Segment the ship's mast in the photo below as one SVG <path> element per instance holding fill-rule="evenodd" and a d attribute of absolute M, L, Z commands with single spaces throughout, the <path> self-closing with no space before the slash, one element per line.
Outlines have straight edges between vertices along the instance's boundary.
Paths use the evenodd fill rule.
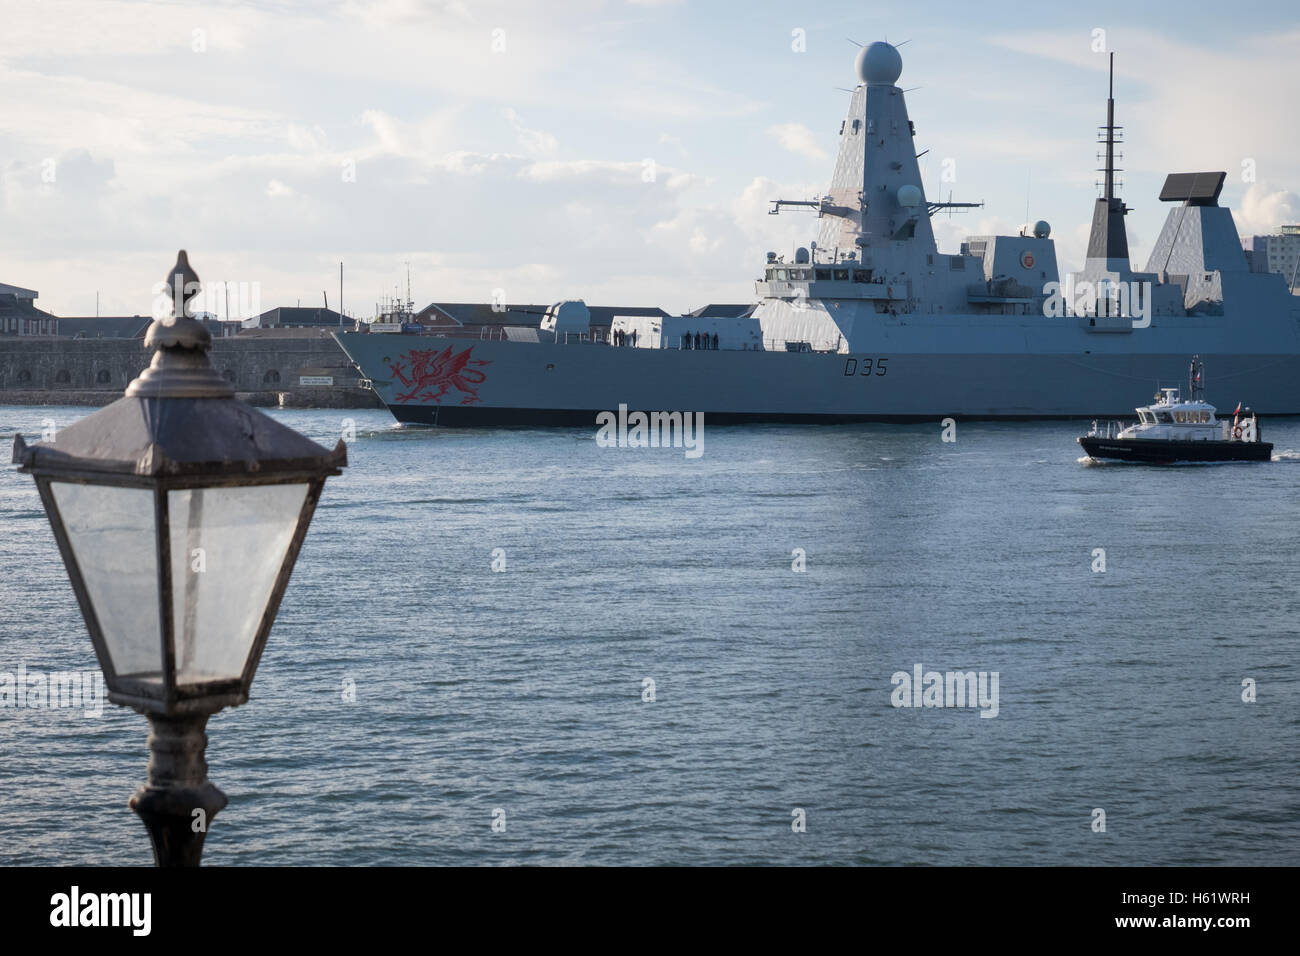
<path fill-rule="evenodd" d="M 1129 210 L 1121 199 L 1116 196 L 1116 145 L 1122 142 L 1121 127 L 1115 124 L 1114 79 L 1113 74 L 1114 52 L 1110 56 L 1106 125 L 1099 129 L 1105 146 L 1103 174 L 1103 195 L 1096 202 L 1087 256 L 1088 260 L 1104 271 L 1117 271 L 1125 275 L 1129 270 L 1129 255 L 1124 219 Z"/>
<path fill-rule="evenodd" d="M 1108 201 L 1114 199 L 1115 159 L 1114 152 L 1116 127 L 1114 121 L 1114 101 L 1113 78 L 1114 52 L 1111 52 L 1109 58 L 1109 81 L 1107 111 L 1106 138 L 1106 159 L 1104 187 L 1104 198 Z"/>

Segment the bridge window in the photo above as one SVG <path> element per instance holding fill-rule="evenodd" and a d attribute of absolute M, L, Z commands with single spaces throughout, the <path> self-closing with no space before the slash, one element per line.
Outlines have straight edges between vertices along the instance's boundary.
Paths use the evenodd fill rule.
<path fill-rule="evenodd" d="M 264 375 L 263 380 L 264 384 L 276 384 L 280 383 L 280 373 L 276 370 L 272 369 L 267 371 Z"/>
<path fill-rule="evenodd" d="M 222 376 L 229 382 L 234 382 L 236 378 L 234 371 L 228 368 L 222 371 Z"/>
<path fill-rule="evenodd" d="M 1172 418 L 1169 412 L 1165 411 L 1155 413 L 1158 422 L 1167 424 L 1172 422 Z"/>
<path fill-rule="evenodd" d="M 849 278 L 849 270 L 845 269 L 835 269 L 833 272 L 833 279 L 839 281 L 847 281 Z"/>
<path fill-rule="evenodd" d="M 70 372 L 66 369 L 62 369 L 57 372 L 55 378 L 55 384 L 69 384 L 71 379 Z"/>
<path fill-rule="evenodd" d="M 827 269 L 815 269 L 815 278 L 819 280 L 827 280 L 831 279 L 831 270 Z"/>
<path fill-rule="evenodd" d="M 32 379 L 32 376 L 30 371 L 26 369 L 21 369 L 17 375 L 17 381 L 20 383 L 30 383 Z"/>
<path fill-rule="evenodd" d="M 97 383 L 102 384 L 107 384 L 111 382 L 111 373 L 106 369 L 102 369 L 97 372 L 96 379 Z"/>

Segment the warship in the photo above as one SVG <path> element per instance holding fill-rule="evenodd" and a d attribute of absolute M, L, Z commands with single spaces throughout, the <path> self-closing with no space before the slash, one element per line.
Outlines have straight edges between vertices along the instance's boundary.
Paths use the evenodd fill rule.
<path fill-rule="evenodd" d="M 593 424 L 598 413 L 618 408 L 703 414 L 711 422 L 831 422 L 975 419 L 1088 418 L 1122 415 L 1161 381 L 1176 380 L 1189 353 L 1210 360 L 1224 389 L 1252 394 L 1258 412 L 1300 414 L 1300 303 L 1281 275 L 1252 270 L 1228 208 L 1219 204 L 1225 172 L 1172 173 L 1158 197 L 1171 208 L 1143 272 L 1131 265 L 1124 218 L 1129 209 L 1116 192 L 1116 147 L 1123 139 L 1115 120 L 1113 53 L 1105 125 L 1099 128 L 1106 155 L 1084 269 L 1060 278 L 1050 226 L 1041 221 L 1013 236 L 969 236 L 956 253 L 940 253 L 930 219 L 938 210 L 978 204 L 928 201 L 923 189 L 913 123 L 899 82 L 903 60 L 895 46 L 879 41 L 862 48 L 829 189 L 820 199 L 773 201 L 773 214 L 794 208 L 819 219 L 817 238 L 787 257 L 768 252 L 754 305 L 739 315 L 614 316 L 608 328 L 593 326 L 588 308 L 580 298 L 547 307 L 539 325 L 501 325 L 474 338 L 404 327 L 397 335 L 342 331 L 334 336 L 398 422 L 444 426 Z"/>

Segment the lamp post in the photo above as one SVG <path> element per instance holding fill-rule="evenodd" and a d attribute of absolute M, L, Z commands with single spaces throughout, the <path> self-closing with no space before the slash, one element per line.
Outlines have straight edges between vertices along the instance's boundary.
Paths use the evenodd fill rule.
<path fill-rule="evenodd" d="M 203 324 L 192 317 L 190 303 L 200 286 L 183 249 L 167 281 L 173 299 L 172 316 L 152 322 L 144 345 L 155 350 L 151 365 L 127 386 L 123 398 L 60 431 L 52 440 L 27 446 L 20 434 L 14 440 L 13 461 L 35 480 L 113 702 L 145 713 L 151 724 L 148 778 L 128 802 L 149 830 L 158 866 L 198 866 L 209 821 L 228 800 L 207 778 L 205 726 L 211 713 L 244 703 L 326 478 L 346 467 L 346 447 L 342 439 L 331 452 L 241 401 L 208 360 L 211 338 Z"/>

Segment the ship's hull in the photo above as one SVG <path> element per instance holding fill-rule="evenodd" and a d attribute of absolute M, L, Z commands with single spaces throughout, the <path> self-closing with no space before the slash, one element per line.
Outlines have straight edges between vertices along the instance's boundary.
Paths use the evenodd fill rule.
<path fill-rule="evenodd" d="M 399 422 L 444 426 L 593 425 L 597 412 L 618 410 L 702 412 L 710 424 L 757 422 L 825 423 L 935 421 L 941 419 L 1005 419 L 1123 417 L 1152 395 L 1158 386 L 1181 383 L 1194 350 L 1213 372 L 1211 391 L 1224 404 L 1244 400 L 1260 415 L 1300 414 L 1300 354 L 1220 352 L 1194 346 L 1159 353 L 1121 354 L 878 351 L 874 354 L 621 348 L 591 344 L 560 345 L 423 336 L 343 333 L 337 339 Z"/>
<path fill-rule="evenodd" d="M 1186 441 L 1142 439 L 1113 439 L 1085 436 L 1077 440 L 1091 458 L 1147 463 L 1259 461 L 1270 461 L 1273 447 L 1272 443 L 1254 442 L 1197 440 Z"/>

